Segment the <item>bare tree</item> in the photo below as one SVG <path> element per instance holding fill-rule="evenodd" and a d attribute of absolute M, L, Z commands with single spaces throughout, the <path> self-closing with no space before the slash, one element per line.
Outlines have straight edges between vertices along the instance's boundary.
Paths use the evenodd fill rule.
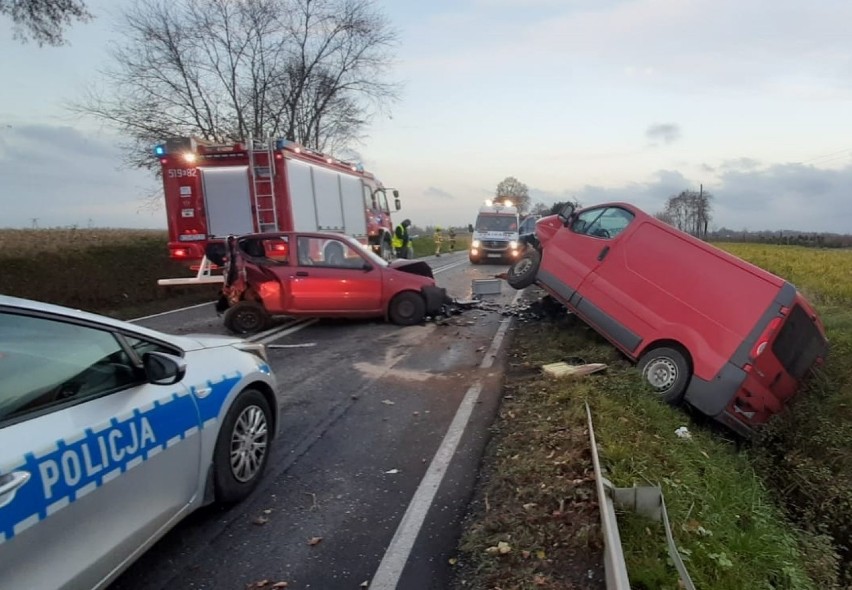
<path fill-rule="evenodd" d="M 34 40 L 39 46 L 48 45 L 57 46 L 65 43 L 64 30 L 75 21 L 84 22 L 90 21 L 92 17 L 83 0 L 0 0 L 0 14 L 8 16 L 12 20 L 14 29 L 14 36 L 24 42 Z"/>
<path fill-rule="evenodd" d="M 530 199 L 527 185 L 524 184 L 514 177 L 507 177 L 497 185 L 495 196 L 495 201 L 511 200 L 513 204 L 517 206 L 520 214 L 524 214 L 530 206 Z"/>
<path fill-rule="evenodd" d="M 108 121 L 131 140 L 128 146 L 131 163 L 150 166 L 149 147 L 159 139 L 187 134 L 218 142 L 241 141 L 249 137 L 285 137 L 326 153 L 345 147 L 360 139 L 367 122 L 397 99 L 398 85 L 386 80 L 396 36 L 372 0 L 139 0 L 125 15 L 125 42 L 111 50 L 111 66 L 103 73 L 107 88 L 91 92 L 71 109 Z"/>
<path fill-rule="evenodd" d="M 669 198 L 664 211 L 656 215 L 656 217 L 680 229 L 697 237 L 706 238 L 709 224 L 712 217 L 711 194 L 703 191 L 703 186 L 700 191 L 683 191 L 679 194 Z"/>

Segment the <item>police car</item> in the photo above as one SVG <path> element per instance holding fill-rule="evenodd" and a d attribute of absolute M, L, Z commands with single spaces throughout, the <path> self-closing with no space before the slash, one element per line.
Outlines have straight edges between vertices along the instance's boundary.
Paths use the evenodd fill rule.
<path fill-rule="evenodd" d="M 2 588 L 53 589 L 102 588 L 187 514 L 207 502 L 238 502 L 255 488 L 266 466 L 277 420 L 276 384 L 263 345 L 221 336 L 172 336 L 89 313 L 0 295 L 0 576 Z"/>

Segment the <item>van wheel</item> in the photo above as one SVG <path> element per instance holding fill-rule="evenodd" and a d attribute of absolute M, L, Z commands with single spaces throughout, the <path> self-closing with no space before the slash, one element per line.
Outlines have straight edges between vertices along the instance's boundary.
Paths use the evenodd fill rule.
<path fill-rule="evenodd" d="M 390 302 L 388 310 L 388 316 L 393 323 L 400 325 L 413 325 L 421 322 L 424 318 L 426 305 L 423 297 L 416 293 L 409 291 L 397 294 Z"/>
<path fill-rule="evenodd" d="M 226 328 L 230 331 L 236 334 L 246 334 L 263 330 L 269 323 L 269 316 L 263 306 L 257 302 L 248 300 L 242 300 L 226 310 L 223 320 Z"/>
<path fill-rule="evenodd" d="M 535 281 L 541 260 L 541 255 L 537 249 L 530 249 L 519 260 L 509 267 L 507 274 L 507 282 L 514 288 L 519 290 L 532 285 Z"/>
<path fill-rule="evenodd" d="M 687 360 L 681 352 L 675 349 L 666 347 L 660 347 L 647 352 L 641 359 L 639 367 L 644 381 L 661 400 L 672 405 L 680 404 L 691 376 L 691 372 Z"/>

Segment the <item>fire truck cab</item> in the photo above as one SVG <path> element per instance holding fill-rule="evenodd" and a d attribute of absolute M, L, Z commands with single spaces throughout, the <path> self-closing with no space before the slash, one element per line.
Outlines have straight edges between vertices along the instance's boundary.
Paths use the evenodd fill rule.
<path fill-rule="evenodd" d="M 171 258 L 197 266 L 204 258 L 208 243 L 223 243 L 226 236 L 262 232 L 291 231 L 331 231 L 350 235 L 385 259 L 393 259 L 390 191 L 394 210 L 401 209 L 398 190 L 385 188 L 377 178 L 357 164 L 339 160 L 284 139 L 217 144 L 190 137 L 177 137 L 154 146 L 154 153 L 161 165 L 169 233 L 168 246 Z"/>

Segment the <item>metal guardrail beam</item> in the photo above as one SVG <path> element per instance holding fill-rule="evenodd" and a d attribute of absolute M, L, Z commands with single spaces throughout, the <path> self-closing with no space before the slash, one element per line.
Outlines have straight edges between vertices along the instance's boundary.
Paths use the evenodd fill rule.
<path fill-rule="evenodd" d="M 643 486 L 628 488 L 617 488 L 602 476 L 590 408 L 586 402 L 587 416 L 592 455 L 604 542 L 604 562 L 606 586 L 607 590 L 631 590 L 616 518 L 615 507 L 626 510 L 631 510 L 643 516 L 656 521 L 663 519 L 669 554 L 681 579 L 685 590 L 696 590 L 683 562 L 674 540 L 661 488 L 657 486 Z"/>

